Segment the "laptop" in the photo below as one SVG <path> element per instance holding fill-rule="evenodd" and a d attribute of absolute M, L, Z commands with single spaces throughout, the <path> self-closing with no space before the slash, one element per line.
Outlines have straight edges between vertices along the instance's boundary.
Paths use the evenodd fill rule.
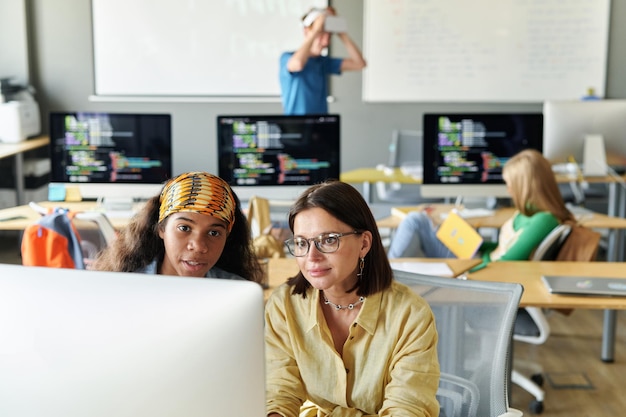
<path fill-rule="evenodd" d="M 602 278 L 592 277 L 570 276 L 542 276 L 542 280 L 550 293 L 554 294 L 577 295 L 610 296 L 626 296 L 626 279 L 620 278 Z"/>
<path fill-rule="evenodd" d="M 436 234 L 439 240 L 454 254 L 460 259 L 472 259 L 480 247 L 483 241 L 482 236 L 464 219 L 453 209 L 441 224 Z"/>

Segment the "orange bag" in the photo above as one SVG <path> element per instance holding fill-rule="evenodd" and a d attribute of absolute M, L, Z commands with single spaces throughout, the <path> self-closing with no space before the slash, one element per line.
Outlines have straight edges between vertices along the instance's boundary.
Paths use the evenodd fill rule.
<path fill-rule="evenodd" d="M 26 266 L 42 266 L 60 268 L 69 268 L 84 269 L 85 267 L 79 235 L 72 221 L 76 213 L 60 208 L 56 208 L 50 213 L 44 216 L 35 223 L 26 227 L 23 234 L 21 248 L 22 264 Z"/>

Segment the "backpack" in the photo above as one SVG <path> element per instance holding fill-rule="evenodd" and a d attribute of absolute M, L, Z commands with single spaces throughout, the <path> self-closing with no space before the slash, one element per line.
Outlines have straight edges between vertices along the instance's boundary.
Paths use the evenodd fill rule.
<path fill-rule="evenodd" d="M 21 248 L 22 264 L 26 266 L 42 266 L 60 268 L 85 269 L 80 237 L 73 223 L 75 213 L 63 208 L 56 208 L 44 215 L 35 223 L 26 227 L 23 234 Z"/>
<path fill-rule="evenodd" d="M 595 261 L 598 250 L 601 237 L 601 234 L 593 230 L 577 224 L 573 224 L 570 232 L 560 249 L 556 258 L 557 261 Z"/>

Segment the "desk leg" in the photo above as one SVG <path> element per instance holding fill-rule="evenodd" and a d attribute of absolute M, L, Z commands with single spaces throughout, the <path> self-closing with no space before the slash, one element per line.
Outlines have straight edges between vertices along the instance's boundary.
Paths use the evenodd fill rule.
<path fill-rule="evenodd" d="M 620 183 L 618 187 L 616 192 L 617 196 L 616 197 L 619 202 L 619 207 L 617 211 L 617 217 L 625 218 L 626 214 L 626 189 L 624 185 Z M 617 235 L 617 252 L 618 254 L 615 258 L 616 261 L 620 262 L 624 261 L 624 234 L 622 229 L 619 229 Z"/>
<path fill-rule="evenodd" d="M 617 310 L 606 309 L 604 312 L 603 331 L 602 339 L 601 360 L 606 363 L 610 363 L 614 362 Z M 614 182 L 609 184 L 608 216 L 623 216 L 625 204 L 624 199 L 625 193 L 617 187 L 617 183 Z M 622 241 L 624 235 L 621 230 L 614 229 L 609 231 L 609 240 L 607 260 L 615 262 L 624 258 L 623 254 L 624 246 Z"/>
<path fill-rule="evenodd" d="M 369 181 L 365 181 L 364 183 L 363 181 L 363 196 L 364 198 L 367 203 L 372 203 L 371 196 L 371 184 Z"/>
<path fill-rule="evenodd" d="M 604 321 L 603 328 L 602 347 L 601 358 L 603 362 L 610 363 L 614 362 L 615 339 L 616 327 L 616 320 L 617 310 L 608 310 L 608 309 L 604 311 Z"/>
<path fill-rule="evenodd" d="M 16 154 L 14 158 L 15 168 L 15 183 L 16 187 L 15 191 L 16 195 L 16 202 L 18 206 L 26 204 L 25 200 L 24 185 L 23 157 L 23 153 L 20 152 Z"/>

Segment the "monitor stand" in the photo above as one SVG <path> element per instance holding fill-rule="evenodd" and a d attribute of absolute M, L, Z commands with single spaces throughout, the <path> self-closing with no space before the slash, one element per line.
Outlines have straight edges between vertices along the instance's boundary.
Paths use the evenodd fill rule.
<path fill-rule="evenodd" d="M 492 210 L 496 208 L 497 204 L 497 197 L 476 197 L 458 196 L 453 204 L 458 207 L 462 206 L 467 209 L 485 209 Z"/>
<path fill-rule="evenodd" d="M 102 205 L 105 211 L 105 212 L 128 211 L 132 211 L 133 207 L 133 198 L 124 196 L 120 197 L 109 197 L 111 196 L 102 198 Z"/>
<path fill-rule="evenodd" d="M 583 161 L 583 177 L 602 177 L 607 175 L 607 167 L 606 154 L 603 136 L 595 134 L 586 135 L 584 142 Z"/>

